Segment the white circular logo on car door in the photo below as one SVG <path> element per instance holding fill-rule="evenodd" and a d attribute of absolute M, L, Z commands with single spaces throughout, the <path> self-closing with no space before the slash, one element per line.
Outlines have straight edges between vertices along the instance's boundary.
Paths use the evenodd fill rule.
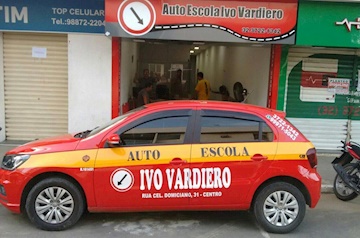
<path fill-rule="evenodd" d="M 110 180 L 110 182 L 112 186 L 116 191 L 123 192 L 128 191 L 133 186 L 134 182 L 134 177 L 132 173 L 132 172 L 127 169 L 123 168 L 122 168 L 115 170 L 112 174 Z"/>

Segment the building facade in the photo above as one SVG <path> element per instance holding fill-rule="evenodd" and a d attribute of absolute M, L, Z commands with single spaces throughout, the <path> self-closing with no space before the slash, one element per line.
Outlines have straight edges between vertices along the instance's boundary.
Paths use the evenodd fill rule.
<path fill-rule="evenodd" d="M 234 85 L 239 81 L 249 92 L 247 103 L 255 104 L 285 111 L 292 122 L 320 149 L 335 149 L 343 139 L 357 139 L 360 135 L 357 123 L 360 116 L 359 101 L 359 26 L 358 13 L 360 9 L 358 1 L 303 1 L 291 0 L 251 1 L 227 1 L 197 0 L 193 1 L 167 0 L 108 0 L 72 1 L 42 0 L 37 2 L 4 0 L 0 7 L 0 70 L 0 128 L 0 140 L 31 140 L 65 133 L 91 129 L 132 108 L 131 102 L 134 98 L 135 78 L 140 77 L 144 68 L 159 76 L 159 81 L 172 92 L 171 81 L 177 69 L 182 69 L 182 94 L 169 99 L 192 98 L 197 72 L 202 71 L 210 82 L 214 91 L 224 84 L 234 96 Z M 217 94 L 212 94 L 211 100 L 221 100 Z M 197 46 L 201 49 L 190 54 Z"/>
<path fill-rule="evenodd" d="M 3 129 L 0 133 L 0 141 L 6 140 L 32 140 L 45 137 L 92 128 L 107 121 L 111 118 L 111 51 L 112 40 L 104 35 L 104 1 L 93 0 L 84 2 L 84 1 L 6 1 L 1 1 L 0 12 L 0 82 L 0 125 Z"/>
<path fill-rule="evenodd" d="M 359 121 L 360 117 L 360 88 L 359 73 L 360 67 L 359 62 L 360 50 L 360 24 L 359 20 L 360 5 L 359 1 L 300 1 L 298 17 L 296 46 L 282 46 L 281 69 L 279 80 L 277 109 L 285 111 L 292 122 L 320 149 L 337 149 L 341 144 L 341 140 L 353 140 L 358 141 L 360 137 Z"/>

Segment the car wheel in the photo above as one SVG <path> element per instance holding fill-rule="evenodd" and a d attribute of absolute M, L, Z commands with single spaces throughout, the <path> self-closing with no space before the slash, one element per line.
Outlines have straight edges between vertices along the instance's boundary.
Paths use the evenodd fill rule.
<path fill-rule="evenodd" d="M 63 178 L 54 177 L 45 179 L 37 183 L 30 191 L 26 200 L 26 212 L 30 220 L 40 229 L 51 231 L 55 231 L 64 230 L 74 225 L 82 215 L 84 211 L 84 198 L 78 187 L 68 180 Z"/>
<path fill-rule="evenodd" d="M 356 192 L 345 184 L 338 174 L 335 177 L 334 181 L 333 190 L 337 198 L 343 201 L 349 201 L 355 199 L 358 195 Z M 351 163 L 344 166 L 344 170 L 345 170 L 347 174 L 351 174 L 352 175 L 356 174 L 360 172 L 357 167 L 357 164 Z"/>
<path fill-rule="evenodd" d="M 295 229 L 302 221 L 305 215 L 306 207 L 306 203 L 303 195 L 299 189 L 289 183 L 281 182 L 277 182 L 268 185 L 261 190 L 255 199 L 254 208 L 254 214 L 257 221 L 262 228 L 267 231 L 273 233 L 287 233 Z"/>

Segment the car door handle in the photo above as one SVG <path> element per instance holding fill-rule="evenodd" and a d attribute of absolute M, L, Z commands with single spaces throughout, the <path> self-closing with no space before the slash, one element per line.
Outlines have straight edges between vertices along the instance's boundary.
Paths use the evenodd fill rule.
<path fill-rule="evenodd" d="M 260 161 L 267 160 L 268 157 L 266 156 L 264 156 L 260 154 L 256 154 L 254 155 L 250 158 L 254 161 Z"/>
<path fill-rule="evenodd" d="M 176 166 L 182 165 L 187 163 L 187 161 L 185 160 L 180 159 L 182 158 L 173 158 L 170 162 L 171 165 L 178 165 Z"/>

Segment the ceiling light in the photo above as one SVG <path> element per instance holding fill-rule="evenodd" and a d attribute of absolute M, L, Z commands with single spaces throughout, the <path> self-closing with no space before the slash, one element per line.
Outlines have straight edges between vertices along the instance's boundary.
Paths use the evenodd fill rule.
<path fill-rule="evenodd" d="M 204 45 L 206 43 L 202 42 L 193 42 L 194 45 Z"/>
<path fill-rule="evenodd" d="M 141 43 L 146 41 L 142 39 L 133 39 L 134 42 L 141 42 Z"/>
<path fill-rule="evenodd" d="M 197 46 L 193 48 L 196 50 L 199 50 L 201 48 Z"/>
<path fill-rule="evenodd" d="M 190 50 L 190 52 L 192 55 L 195 51 L 194 50 Z"/>
<path fill-rule="evenodd" d="M 261 44 L 253 44 L 250 46 L 255 47 L 263 47 L 265 45 Z"/>

